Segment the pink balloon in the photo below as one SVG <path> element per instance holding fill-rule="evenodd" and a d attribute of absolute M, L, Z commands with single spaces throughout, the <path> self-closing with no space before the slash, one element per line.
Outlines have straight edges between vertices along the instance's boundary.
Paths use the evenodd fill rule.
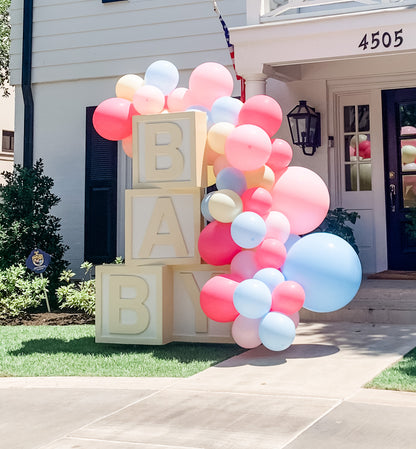
<path fill-rule="evenodd" d="M 231 330 L 232 336 L 236 343 L 241 347 L 248 349 L 254 348 L 260 345 L 261 341 L 259 335 L 259 326 L 262 318 L 257 319 L 253 319 L 247 318 L 242 315 L 238 315 L 234 321 Z"/>
<path fill-rule="evenodd" d="M 192 92 L 192 96 L 195 104 L 204 106 L 210 109 L 215 100 L 224 96 L 231 96 L 233 89 L 233 79 L 231 74 L 227 68 L 220 64 L 213 62 L 207 62 L 196 67 L 191 73 L 189 81 L 189 88 Z"/>
<path fill-rule="evenodd" d="M 162 91 L 158 88 L 154 86 L 150 85 L 144 85 L 135 92 L 133 99 L 133 104 L 136 110 L 141 114 L 156 114 L 160 113 L 163 109 L 165 104 L 165 97 Z"/>
<path fill-rule="evenodd" d="M 124 152 L 125 152 L 128 157 L 132 158 L 132 135 L 131 135 L 123 139 L 122 140 L 122 147 Z"/>
<path fill-rule="evenodd" d="M 289 221 L 286 216 L 282 213 L 277 211 L 271 211 L 265 220 L 266 226 L 266 234 L 265 238 L 272 238 L 277 239 L 284 243 L 286 242 L 290 234 L 290 225 Z"/>
<path fill-rule="evenodd" d="M 272 204 L 272 197 L 271 193 L 267 190 L 261 187 L 254 187 L 256 188 L 251 188 L 245 191 L 241 197 L 243 204 L 243 211 L 251 211 L 256 213 L 262 216 L 269 214 Z"/>
<path fill-rule="evenodd" d="M 248 99 L 243 105 L 239 113 L 238 122 L 239 125 L 248 124 L 252 124 L 260 127 L 271 137 L 277 132 L 281 125 L 282 121 L 282 110 L 278 102 L 272 98 L 266 95 L 257 95 Z"/>
<path fill-rule="evenodd" d="M 359 156 L 365 159 L 370 158 L 371 158 L 371 142 L 368 140 L 359 143 Z"/>
<path fill-rule="evenodd" d="M 250 171 L 258 169 L 264 165 L 270 156 L 271 150 L 271 143 L 270 139 L 264 130 L 255 125 L 245 124 L 237 127 L 229 134 L 225 143 L 225 154 L 229 163 L 234 167 L 243 171 Z"/>
<path fill-rule="evenodd" d="M 183 87 L 178 87 L 180 88 L 175 88 L 167 97 L 167 107 L 169 112 L 178 112 L 185 111 L 186 109 L 184 99 L 184 97 L 188 89 Z"/>
<path fill-rule="evenodd" d="M 217 275 L 208 280 L 202 288 L 200 294 L 200 304 L 203 311 L 210 319 L 220 322 L 229 322 L 234 320 L 239 315 L 233 304 L 233 296 L 235 288 L 238 286 L 238 282 L 223 276 Z"/>
<path fill-rule="evenodd" d="M 271 154 L 266 164 L 274 171 L 279 171 L 287 167 L 290 163 L 292 159 L 293 153 L 292 148 L 288 142 L 282 139 L 275 139 L 272 143 L 272 149 Z"/>
<path fill-rule="evenodd" d="M 230 269 L 232 274 L 234 278 L 240 281 L 252 278 L 256 272 L 260 269 L 257 263 L 256 259 L 255 252 L 251 250 L 242 250 L 241 252 L 237 253 L 234 257 L 231 262 Z"/>
<path fill-rule="evenodd" d="M 286 257 L 287 252 L 284 243 L 276 239 L 269 238 L 264 240 L 255 250 L 256 260 L 260 268 L 280 268 L 284 264 Z"/>
<path fill-rule="evenodd" d="M 225 168 L 230 167 L 230 165 L 225 155 L 219 155 L 217 152 L 216 154 L 217 156 L 214 161 L 213 165 L 213 169 L 215 176 L 217 176 L 219 172 Z"/>
<path fill-rule="evenodd" d="M 200 255 L 206 263 L 211 264 L 216 266 L 229 264 L 233 258 L 241 249 L 232 239 L 230 229 L 232 224 L 228 223 L 222 223 L 215 221 L 209 224 L 201 231 L 198 242 L 198 247 Z"/>
<path fill-rule="evenodd" d="M 98 134 L 105 139 L 114 141 L 121 140 L 132 134 L 132 116 L 138 114 L 133 105 L 132 102 L 126 99 L 114 97 L 103 101 L 96 108 L 93 115 L 93 125 Z"/>
<path fill-rule="evenodd" d="M 290 223 L 290 232 L 298 235 L 302 235 L 312 231 L 321 224 L 329 209 L 330 199 L 328 189 L 323 180 L 314 172 L 306 168 L 293 166 L 287 168 L 277 181 L 272 191 L 273 202 L 272 209 L 283 213 L 288 219 Z"/>
<path fill-rule="evenodd" d="M 416 134 L 416 127 L 410 126 L 404 126 L 402 127 L 401 128 L 401 136 L 408 135 Z"/>
<path fill-rule="evenodd" d="M 294 322 L 295 326 L 295 328 L 297 328 L 299 324 L 300 320 L 299 312 L 292 313 L 294 314 L 289 315 L 289 318 Z"/>
<path fill-rule="evenodd" d="M 283 313 L 287 315 L 291 315 L 299 311 L 302 307 L 304 303 L 305 299 L 305 293 L 303 287 L 299 283 L 292 281 L 284 281 L 276 286 L 272 293 L 272 306 L 270 310 Z"/>

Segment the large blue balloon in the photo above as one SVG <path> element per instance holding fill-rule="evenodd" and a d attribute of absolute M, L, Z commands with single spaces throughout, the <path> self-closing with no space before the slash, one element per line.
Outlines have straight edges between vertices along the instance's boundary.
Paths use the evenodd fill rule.
<path fill-rule="evenodd" d="M 240 314 L 247 318 L 254 319 L 260 318 L 270 311 L 272 300 L 271 293 L 267 285 L 260 281 L 255 279 L 246 279 L 239 283 L 239 285 L 234 289 L 233 300 L 234 306 Z"/>
<path fill-rule="evenodd" d="M 279 312 L 270 312 L 264 317 L 259 326 L 259 336 L 261 341 L 265 347 L 273 351 L 282 351 L 288 348 L 292 343 L 295 337 L 296 333 L 295 325 L 291 318 Z"/>
<path fill-rule="evenodd" d="M 175 65 L 168 61 L 162 60 L 158 60 L 151 64 L 146 70 L 144 79 L 146 84 L 155 86 L 159 88 L 165 96 L 167 95 L 177 87 L 179 79 L 179 73 Z"/>
<path fill-rule="evenodd" d="M 327 233 L 312 233 L 295 242 L 288 252 L 282 271 L 286 279 L 296 281 L 305 289 L 305 301 L 303 307 L 311 311 L 324 313 L 338 310 L 345 306 L 354 298 L 360 286 L 362 277 L 362 270 L 360 260 L 351 245 L 341 238 L 335 235 Z"/>
<path fill-rule="evenodd" d="M 216 183 L 218 190 L 225 189 L 232 190 L 241 196 L 247 188 L 247 184 L 246 179 L 243 172 L 233 167 L 227 167 L 218 172 L 216 179 Z"/>
<path fill-rule="evenodd" d="M 237 245 L 243 248 L 248 249 L 254 248 L 260 244 L 263 241 L 267 231 L 265 222 L 262 217 L 254 212 L 247 211 L 239 214 L 233 221 L 231 225 L 231 234 L 232 238 Z"/>

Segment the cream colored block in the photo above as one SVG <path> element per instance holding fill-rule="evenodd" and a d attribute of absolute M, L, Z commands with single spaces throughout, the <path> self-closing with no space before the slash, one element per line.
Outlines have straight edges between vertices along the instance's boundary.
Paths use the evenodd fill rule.
<path fill-rule="evenodd" d="M 204 156 L 207 131 L 207 120 L 205 112 L 195 111 L 186 112 L 137 116 L 133 116 L 133 188 L 166 188 L 207 187 L 207 171 Z"/>
<path fill-rule="evenodd" d="M 110 265 L 96 266 L 96 342 L 134 344 L 164 344 L 172 341 L 173 302 L 172 295 L 172 272 L 168 267 L 159 265 L 145 266 Z"/>
<path fill-rule="evenodd" d="M 171 189 L 167 191 L 163 189 L 139 189 L 126 191 L 126 221 L 125 256 L 127 264 L 138 264 L 143 265 L 155 263 L 161 263 L 171 265 L 200 263 L 200 257 L 198 251 L 198 240 L 201 228 L 201 219 L 200 206 L 203 189 L 197 188 L 190 189 Z"/>
<path fill-rule="evenodd" d="M 222 266 L 218 267 L 205 264 L 200 265 L 178 266 L 172 267 L 173 271 L 173 302 L 174 306 L 173 323 L 173 341 L 185 341 L 215 343 L 234 343 L 231 334 L 231 327 L 232 323 L 219 323 L 207 318 L 200 306 L 200 292 L 205 283 L 213 276 L 219 274 L 229 272 L 229 266 Z"/>

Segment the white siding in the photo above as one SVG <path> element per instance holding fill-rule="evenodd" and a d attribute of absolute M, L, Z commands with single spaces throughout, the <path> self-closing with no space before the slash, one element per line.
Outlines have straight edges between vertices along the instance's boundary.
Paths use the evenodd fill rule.
<path fill-rule="evenodd" d="M 143 73 L 149 64 L 158 59 L 168 59 L 177 66 L 179 70 L 189 70 L 201 63 L 211 60 L 230 66 L 230 58 L 225 42 L 221 25 L 210 1 L 182 0 L 175 2 L 171 0 L 133 0 L 104 4 L 99 0 L 39 0 L 34 2 L 33 46 L 32 83 L 118 76 L 127 73 Z M 22 33 L 22 0 L 12 0 L 11 12 L 12 34 L 11 57 L 11 75 L 13 84 L 20 84 Z M 228 0 L 217 2 L 229 28 L 245 24 L 245 0 Z"/>

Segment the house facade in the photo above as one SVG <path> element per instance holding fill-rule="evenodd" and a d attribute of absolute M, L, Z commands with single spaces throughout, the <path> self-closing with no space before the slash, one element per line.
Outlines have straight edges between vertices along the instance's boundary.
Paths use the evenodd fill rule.
<path fill-rule="evenodd" d="M 332 208 L 340 207 L 360 213 L 355 232 L 364 272 L 371 273 L 388 269 L 416 269 L 416 250 L 405 232 L 406 208 L 416 205 L 416 167 L 412 150 L 416 141 L 416 19 L 415 1 L 390 2 L 386 1 L 362 2 L 245 0 L 225 0 L 217 2 L 234 43 L 236 71 L 246 81 L 246 95 L 266 94 L 276 99 L 286 114 L 303 99 L 321 114 L 321 145 L 313 156 L 305 155 L 295 146 L 292 164 L 308 167 L 320 175 L 329 187 Z M 151 63 L 159 59 L 171 60 L 180 71 L 180 85 L 186 86 L 191 70 L 203 62 L 214 61 L 233 69 L 222 27 L 211 1 L 126 0 L 122 1 L 79 0 L 74 2 L 45 0 L 32 4 L 32 17 L 22 0 L 12 0 L 11 15 L 12 26 L 11 81 L 16 90 L 16 124 L 15 161 L 23 164 L 28 150 L 28 111 L 32 110 L 33 126 L 32 153 L 34 160 L 41 158 L 45 161 L 45 172 L 55 180 L 55 191 L 62 200 L 54 213 L 62 218 L 62 232 L 69 249 L 67 256 L 75 270 L 85 259 L 103 263 L 124 254 L 124 190 L 131 187 L 131 163 L 118 144 L 99 139 L 92 128 L 92 112 L 100 102 L 112 96 L 117 79 L 127 73 L 143 74 Z M 276 136 L 291 142 L 286 119 Z M 236 81 L 234 95 L 241 95 Z M 33 25 L 32 33 L 27 32 L 28 22 Z"/>

